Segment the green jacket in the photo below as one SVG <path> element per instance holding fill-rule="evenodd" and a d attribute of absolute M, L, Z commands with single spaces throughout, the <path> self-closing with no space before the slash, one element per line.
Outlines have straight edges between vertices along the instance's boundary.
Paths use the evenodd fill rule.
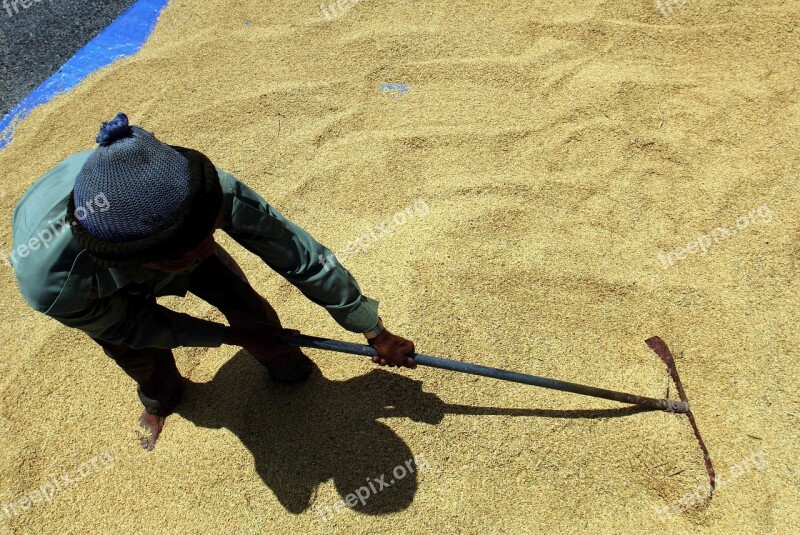
<path fill-rule="evenodd" d="M 186 295 L 191 273 L 172 274 L 144 268 L 105 268 L 96 265 L 85 250 L 74 240 L 66 222 L 67 204 L 77 175 L 92 150 L 69 156 L 36 181 L 17 204 L 13 216 L 13 243 L 10 262 L 16 274 L 22 295 L 31 307 L 67 325 L 81 330 L 94 338 L 135 348 L 172 348 L 182 346 L 211 347 L 222 345 L 224 325 L 169 310 L 152 300 L 132 299 L 132 296 Z M 378 324 L 378 302 L 363 295 L 356 281 L 346 269 L 330 258 L 331 252 L 302 229 L 284 217 L 251 189 L 231 175 L 217 167 L 224 198 L 221 229 L 294 285 L 310 300 L 324 307 L 341 326 L 352 332 L 366 332 Z"/>

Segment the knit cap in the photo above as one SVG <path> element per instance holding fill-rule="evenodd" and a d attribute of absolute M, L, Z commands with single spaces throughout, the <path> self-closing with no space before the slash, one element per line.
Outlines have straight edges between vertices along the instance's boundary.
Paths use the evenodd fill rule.
<path fill-rule="evenodd" d="M 76 178 L 68 215 L 74 236 L 101 265 L 112 266 L 133 265 L 177 256 L 194 248 L 212 232 L 221 206 L 222 198 L 218 175 L 211 161 L 199 152 L 162 143 L 151 133 L 137 126 L 129 125 L 128 116 L 119 112 L 112 121 L 104 122 L 96 139 L 99 146 L 86 161 Z M 103 199 L 101 210 L 98 200 Z"/>

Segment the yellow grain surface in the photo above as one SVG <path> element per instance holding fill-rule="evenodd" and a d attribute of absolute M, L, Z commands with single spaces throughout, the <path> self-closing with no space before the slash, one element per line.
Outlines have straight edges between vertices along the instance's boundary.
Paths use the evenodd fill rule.
<path fill-rule="evenodd" d="M 175 350 L 178 367 L 194 383 L 151 454 L 137 448 L 135 420 L 141 410 L 130 380 L 86 337 L 26 308 L 9 267 L 0 268 L 3 312 L 0 370 L 0 502 L 11 502 L 106 451 L 115 461 L 17 516 L 0 515 L 3 533 L 797 533 L 800 528 L 798 478 L 798 200 L 800 106 L 797 97 L 800 10 L 795 0 L 687 2 L 665 17 L 650 0 L 512 2 L 361 0 L 338 19 L 327 21 L 312 0 L 276 2 L 175 0 L 140 53 L 113 65 L 34 112 L 19 125 L 14 142 L 1 152 L 0 247 L 9 251 L 11 208 L 33 181 L 65 156 L 91 147 L 99 124 L 121 110 L 166 142 L 201 150 L 334 250 L 422 198 L 431 211 L 345 260 L 367 294 L 378 298 L 388 327 L 413 339 L 422 352 L 660 397 L 670 385 L 663 366 L 642 340 L 658 334 L 670 345 L 718 471 L 728 483 L 710 501 L 673 514 L 663 524 L 656 511 L 703 484 L 706 475 L 689 426 L 683 417 L 657 413 L 629 414 L 611 402 L 425 369 L 389 374 L 356 357 L 310 352 L 324 374 L 297 388 L 270 386 L 250 357 L 231 348 Z M 286 324 L 311 334 L 357 340 L 252 255 L 222 238 L 258 290 L 273 302 Z M 412 457 L 423 454 L 430 467 L 326 521 L 316 512 Z M 656 256 L 765 205 L 773 219 L 751 224 L 734 236 L 665 270 Z M 208 305 L 191 298 L 164 300 L 170 307 L 221 320 Z M 379 90 L 383 83 L 406 83 L 410 93 L 394 97 Z M 740 463 L 763 455 L 760 469 Z"/>

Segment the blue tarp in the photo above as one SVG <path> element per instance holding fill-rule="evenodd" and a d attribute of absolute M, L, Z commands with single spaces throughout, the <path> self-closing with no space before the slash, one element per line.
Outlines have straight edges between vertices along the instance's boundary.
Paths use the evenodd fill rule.
<path fill-rule="evenodd" d="M 132 55 L 139 51 L 153 30 L 161 12 L 169 0 L 138 0 L 91 41 L 82 48 L 57 71 L 7 113 L 0 122 L 0 150 L 11 141 L 14 128 L 17 122 L 25 117 L 36 107 L 47 102 L 56 95 L 70 90 L 89 75 L 121 58 Z"/>

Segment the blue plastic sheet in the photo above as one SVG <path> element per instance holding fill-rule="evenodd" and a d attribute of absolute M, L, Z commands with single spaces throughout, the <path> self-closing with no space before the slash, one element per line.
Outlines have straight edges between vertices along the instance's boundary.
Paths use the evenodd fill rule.
<path fill-rule="evenodd" d="M 25 117 L 36 107 L 47 102 L 56 95 L 70 90 L 92 73 L 124 57 L 132 55 L 139 51 L 152 32 L 161 13 L 169 0 L 138 0 L 91 41 L 84 46 L 57 71 L 7 113 L 0 122 L 0 150 L 12 140 L 13 131 L 17 122 Z"/>

